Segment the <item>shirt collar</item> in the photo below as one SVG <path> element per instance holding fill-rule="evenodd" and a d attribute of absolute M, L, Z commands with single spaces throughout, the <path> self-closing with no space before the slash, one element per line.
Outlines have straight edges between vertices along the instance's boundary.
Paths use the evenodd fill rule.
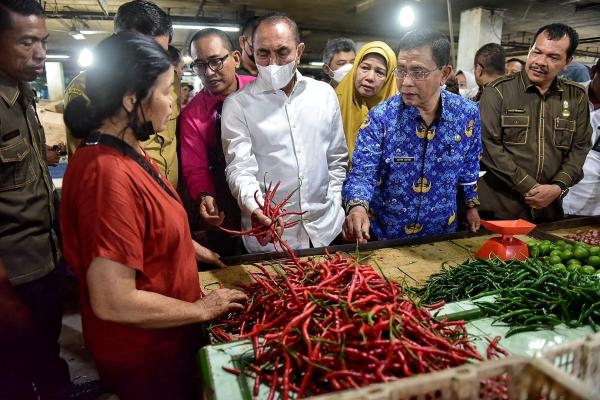
<path fill-rule="evenodd" d="M 440 115 L 439 120 L 453 121 L 456 120 L 456 116 L 450 110 L 449 104 L 451 95 L 448 91 L 444 89 L 440 89 L 441 94 L 440 99 L 440 103 L 441 111 Z"/>
<path fill-rule="evenodd" d="M 440 103 L 441 111 L 438 117 L 433 121 L 443 120 L 452 121 L 456 119 L 454 115 L 450 111 L 448 105 L 450 93 L 447 90 L 440 88 Z M 397 93 L 400 98 L 402 106 L 403 107 L 408 110 L 411 116 L 416 119 L 421 119 L 421 115 L 416 107 L 407 105 L 403 101 L 401 93 Z"/>
<path fill-rule="evenodd" d="M 522 70 L 520 73 L 521 82 L 525 91 L 535 90 L 535 91 L 539 92 L 538 87 L 530 81 L 525 70 Z M 562 78 L 556 76 L 550 85 L 549 89 L 547 93 L 562 92 L 563 90 Z"/>
<path fill-rule="evenodd" d="M 228 96 L 213 94 L 206 86 L 203 90 L 208 98 L 215 99 L 215 100 L 223 102 L 226 98 Z M 241 89 L 242 85 L 239 76 L 236 72 L 235 76 L 237 83 L 237 90 L 231 93 L 232 94 Z"/>
<path fill-rule="evenodd" d="M 266 87 L 259 74 L 256 79 L 253 83 L 251 92 L 252 94 L 269 93 L 275 93 L 280 90 L 272 90 Z M 306 84 L 306 78 L 296 69 L 295 73 L 296 79 L 296 83 L 293 89 L 292 88 L 292 93 L 298 89 L 304 87 Z"/>
<path fill-rule="evenodd" d="M 14 105 L 18 98 L 20 93 L 20 84 L 15 84 L 10 81 L 1 74 L 0 75 L 0 97 L 11 107 Z"/>

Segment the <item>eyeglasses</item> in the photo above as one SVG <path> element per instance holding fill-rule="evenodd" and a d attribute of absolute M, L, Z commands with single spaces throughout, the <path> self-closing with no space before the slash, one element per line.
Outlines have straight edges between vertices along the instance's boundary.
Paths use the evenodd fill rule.
<path fill-rule="evenodd" d="M 198 75 L 204 74 L 209 67 L 212 72 L 217 72 L 223 69 L 224 65 L 224 61 L 228 58 L 230 54 L 226 54 L 225 56 L 212 59 L 207 62 L 203 62 L 196 60 L 191 63 L 191 67 L 194 72 Z"/>
<path fill-rule="evenodd" d="M 399 70 L 398 68 L 394 69 L 394 74 L 397 79 L 402 80 L 406 78 L 406 76 L 410 76 L 411 79 L 415 81 L 420 81 L 424 80 L 433 72 L 442 68 L 438 67 L 433 70 L 420 69 L 408 71 L 404 70 Z"/>

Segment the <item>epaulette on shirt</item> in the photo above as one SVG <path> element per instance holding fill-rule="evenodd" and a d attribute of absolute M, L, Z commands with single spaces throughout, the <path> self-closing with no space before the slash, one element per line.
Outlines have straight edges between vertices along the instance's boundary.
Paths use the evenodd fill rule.
<path fill-rule="evenodd" d="M 495 87 L 504 82 L 510 81 L 515 79 L 519 77 L 521 75 L 518 73 L 508 75 L 504 75 L 496 79 L 488 84 L 487 86 L 494 87 Z"/>
<path fill-rule="evenodd" d="M 558 77 L 559 81 L 560 84 L 563 85 L 573 86 L 580 90 L 584 93 L 586 93 L 586 90 L 584 86 L 582 86 L 580 82 L 576 82 L 563 77 Z"/>

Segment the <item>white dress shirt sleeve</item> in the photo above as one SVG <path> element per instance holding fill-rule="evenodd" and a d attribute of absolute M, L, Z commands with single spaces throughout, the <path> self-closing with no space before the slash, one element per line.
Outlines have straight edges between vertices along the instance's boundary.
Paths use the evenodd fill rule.
<path fill-rule="evenodd" d="M 242 106 L 233 96 L 229 96 L 224 103 L 222 113 L 222 144 L 227 166 L 225 170 L 226 178 L 231 192 L 236 199 L 243 213 L 250 215 L 258 206 L 253 195 L 258 191 L 258 198 L 262 202 L 262 194 L 260 185 L 256 178 L 259 168 L 255 157 L 252 151 L 252 142 L 249 129 Z"/>

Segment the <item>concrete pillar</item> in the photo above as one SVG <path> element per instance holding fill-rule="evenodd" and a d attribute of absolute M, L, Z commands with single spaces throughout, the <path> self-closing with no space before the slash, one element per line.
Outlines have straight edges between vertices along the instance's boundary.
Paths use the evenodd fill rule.
<path fill-rule="evenodd" d="M 64 76 L 62 64 L 61 62 L 51 62 L 47 61 L 45 64 L 46 77 L 48 89 L 48 96 L 50 101 L 60 100 L 64 97 L 65 87 Z"/>
<path fill-rule="evenodd" d="M 490 43 L 501 43 L 503 16 L 504 11 L 485 9 L 480 7 L 462 11 L 460 19 L 460 25 L 457 60 L 457 66 L 454 68 L 473 72 L 473 62 L 476 51 L 485 44 Z"/>

